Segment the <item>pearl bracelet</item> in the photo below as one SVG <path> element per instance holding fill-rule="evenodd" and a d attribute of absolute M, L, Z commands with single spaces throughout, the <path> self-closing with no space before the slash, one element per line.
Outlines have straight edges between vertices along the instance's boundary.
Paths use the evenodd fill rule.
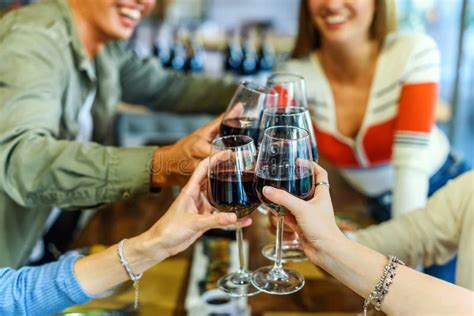
<path fill-rule="evenodd" d="M 405 265 L 404 262 L 399 259 L 395 256 L 388 256 L 389 262 L 385 265 L 382 276 L 375 286 L 374 290 L 370 293 L 368 297 L 365 299 L 363 307 L 364 311 L 364 316 L 368 315 L 367 314 L 367 310 L 370 304 L 374 305 L 376 310 L 379 311 L 381 310 L 381 305 L 384 298 L 388 292 L 389 286 L 391 285 L 396 274 L 396 269 L 398 264 Z"/>
<path fill-rule="evenodd" d="M 128 262 L 125 258 L 123 252 L 123 248 L 124 242 L 128 239 L 124 239 L 119 242 L 117 249 L 118 247 L 118 254 L 121 265 L 122 265 L 128 274 L 130 278 L 133 282 L 133 286 L 135 290 L 134 307 L 136 309 L 138 308 L 139 286 L 139 281 L 143 274 L 143 273 L 138 274 L 134 274 L 129 266 Z"/>

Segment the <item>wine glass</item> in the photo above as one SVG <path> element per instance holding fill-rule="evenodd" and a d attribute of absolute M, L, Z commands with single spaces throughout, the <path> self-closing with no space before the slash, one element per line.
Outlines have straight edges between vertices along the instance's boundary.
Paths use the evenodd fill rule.
<path fill-rule="evenodd" d="M 281 72 L 279 73 L 275 73 L 271 75 L 267 78 L 267 86 L 274 89 L 279 95 L 278 103 L 278 107 L 291 106 L 299 107 L 308 108 L 305 83 L 304 77 L 296 74 L 290 73 L 285 73 Z"/>
<path fill-rule="evenodd" d="M 260 123 L 260 130 L 263 131 L 268 128 L 274 126 L 292 126 L 302 128 L 308 131 L 311 142 L 311 148 L 313 156 L 313 161 L 318 162 L 318 155 L 317 144 L 314 132 L 314 129 L 309 111 L 308 109 L 300 106 L 271 107 L 269 106 L 264 109 Z M 264 133 L 260 133 L 259 143 L 261 141 Z"/>
<path fill-rule="evenodd" d="M 282 268 L 282 243 L 284 220 L 284 216 L 288 211 L 285 207 L 276 204 L 265 198 L 262 191 L 265 186 L 270 186 L 282 189 L 300 198 L 307 200 L 312 198 L 315 186 L 313 172 L 314 168 L 309 133 L 305 129 L 289 126 L 276 126 L 266 129 L 259 150 L 255 171 L 255 188 L 259 198 L 278 218 L 276 241 L 276 259 L 273 266 L 267 266 L 257 269 L 252 276 L 252 284 L 263 292 L 280 295 L 291 294 L 301 289 L 305 283 L 302 275 L 296 271 Z"/>
<path fill-rule="evenodd" d="M 274 73 L 267 79 L 267 85 L 278 92 L 279 98 L 276 105 L 272 104 L 265 108 L 261 121 L 261 131 L 271 126 L 280 125 L 293 126 L 303 128 L 308 131 L 311 140 L 313 159 L 316 163 L 318 160 L 318 155 L 317 144 L 312 123 L 311 116 L 309 112 L 306 94 L 305 82 L 303 77 L 299 75 L 291 73 Z M 284 262 L 298 262 L 307 260 L 297 238 L 291 241 L 284 241 L 282 247 L 283 251 L 282 256 Z M 276 250 L 274 244 L 267 244 L 262 249 L 263 256 L 270 260 L 276 260 Z"/>
<path fill-rule="evenodd" d="M 247 216 L 255 210 L 260 204 L 254 188 L 254 173 L 256 150 L 254 143 L 251 137 L 244 135 L 232 135 L 215 139 L 212 143 L 210 161 L 208 172 L 208 195 L 210 203 L 220 212 L 231 212 L 236 214 L 238 219 L 236 227 L 236 235 L 239 258 L 239 271 L 225 275 L 218 282 L 218 287 L 223 291 L 231 296 L 236 297 L 251 296 L 260 292 L 251 283 L 251 273 L 247 269 L 242 245 L 243 241 L 243 235 L 240 223 L 241 219 Z"/>
<path fill-rule="evenodd" d="M 253 139 L 255 144 L 257 144 L 259 135 L 259 127 L 261 114 L 265 106 L 275 106 L 278 101 L 278 95 L 275 90 L 265 86 L 261 86 L 253 82 L 243 81 L 239 85 L 227 108 L 220 126 L 220 136 L 237 135 L 245 135 L 249 136 Z"/>

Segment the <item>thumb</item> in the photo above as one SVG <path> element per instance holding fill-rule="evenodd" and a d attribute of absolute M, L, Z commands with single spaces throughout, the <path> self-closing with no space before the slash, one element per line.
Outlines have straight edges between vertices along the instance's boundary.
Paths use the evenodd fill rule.
<path fill-rule="evenodd" d="M 301 213 L 305 206 L 305 201 L 298 198 L 283 190 L 274 188 L 266 185 L 263 189 L 263 195 L 271 201 L 288 209 L 292 214 L 297 215 Z"/>
<path fill-rule="evenodd" d="M 226 226 L 235 225 L 237 222 L 237 218 L 236 214 L 232 213 L 216 213 L 212 214 L 206 215 L 201 215 L 199 219 L 195 221 L 195 226 L 198 230 L 205 231 L 214 228 L 224 227 Z"/>
<path fill-rule="evenodd" d="M 211 152 L 211 146 L 208 141 L 206 136 L 206 139 L 201 138 L 197 138 L 192 145 L 193 147 L 193 155 L 201 159 L 205 158 L 209 156 Z"/>

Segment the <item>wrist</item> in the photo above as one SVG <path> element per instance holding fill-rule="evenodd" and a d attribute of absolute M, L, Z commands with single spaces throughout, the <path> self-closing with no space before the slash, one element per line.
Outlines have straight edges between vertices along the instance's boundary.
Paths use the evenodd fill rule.
<path fill-rule="evenodd" d="M 169 146 L 165 146 L 156 149 L 153 154 L 153 157 L 151 162 L 150 177 L 150 187 L 151 191 L 156 190 L 164 186 L 168 185 L 168 173 L 170 172 L 169 167 L 168 161 L 169 153 Z"/>
<path fill-rule="evenodd" d="M 328 238 L 321 239 L 313 243 L 313 246 L 317 255 L 316 255 L 314 259 L 314 263 L 324 269 L 326 266 L 331 264 L 331 261 L 334 256 L 334 254 L 338 252 L 338 249 L 343 249 L 349 246 L 347 244 L 353 242 L 345 236 L 346 235 L 342 234 L 337 234 Z"/>
<path fill-rule="evenodd" d="M 124 255 L 133 273 L 138 274 L 142 273 L 159 262 L 155 257 L 151 248 L 146 240 L 142 234 L 127 240 L 124 245 Z"/>
<path fill-rule="evenodd" d="M 161 236 L 156 236 L 156 234 L 152 236 L 149 232 L 144 232 L 144 233 L 136 237 L 139 241 L 140 245 L 139 248 L 143 258 L 148 258 L 146 259 L 152 261 L 154 265 L 164 260 L 170 256 L 169 252 L 164 246 Z"/>

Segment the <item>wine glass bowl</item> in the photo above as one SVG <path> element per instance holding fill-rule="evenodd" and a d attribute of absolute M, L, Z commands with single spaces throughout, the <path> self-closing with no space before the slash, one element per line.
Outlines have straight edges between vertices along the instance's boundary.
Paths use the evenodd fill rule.
<path fill-rule="evenodd" d="M 306 95 L 306 89 L 305 84 L 304 77 L 293 73 L 277 72 L 279 73 L 274 73 L 268 77 L 267 82 L 267 86 L 274 89 L 279 95 L 277 104 L 279 107 L 286 106 L 294 106 L 299 107 L 308 108 L 307 100 Z"/>
<path fill-rule="evenodd" d="M 272 89 L 265 86 L 261 86 L 255 83 L 247 81 L 243 81 L 239 85 L 227 108 L 220 126 L 220 136 L 239 135 L 246 135 L 252 137 L 256 145 L 259 137 L 260 125 L 260 119 L 263 109 L 268 106 L 274 106 L 278 101 L 278 95 L 275 90 Z"/>
<path fill-rule="evenodd" d="M 301 128 L 306 130 L 309 134 L 311 142 L 311 148 L 313 156 L 313 160 L 317 162 L 318 158 L 318 154 L 317 145 L 314 133 L 314 129 L 312 123 L 309 111 L 307 108 L 299 106 L 281 106 L 273 107 L 269 106 L 264 109 L 260 123 L 260 129 L 261 131 L 273 126 L 292 126 Z M 263 133 L 260 134 L 259 142 L 263 137 Z"/>
<path fill-rule="evenodd" d="M 209 169 L 209 188 L 208 192 L 211 205 L 221 212 L 231 212 L 236 214 L 239 219 L 251 214 L 260 204 L 259 200 L 254 189 L 254 158 L 256 151 L 251 137 L 243 135 L 232 135 L 230 136 L 220 137 L 213 142 L 213 152 L 211 155 L 211 163 Z"/>

